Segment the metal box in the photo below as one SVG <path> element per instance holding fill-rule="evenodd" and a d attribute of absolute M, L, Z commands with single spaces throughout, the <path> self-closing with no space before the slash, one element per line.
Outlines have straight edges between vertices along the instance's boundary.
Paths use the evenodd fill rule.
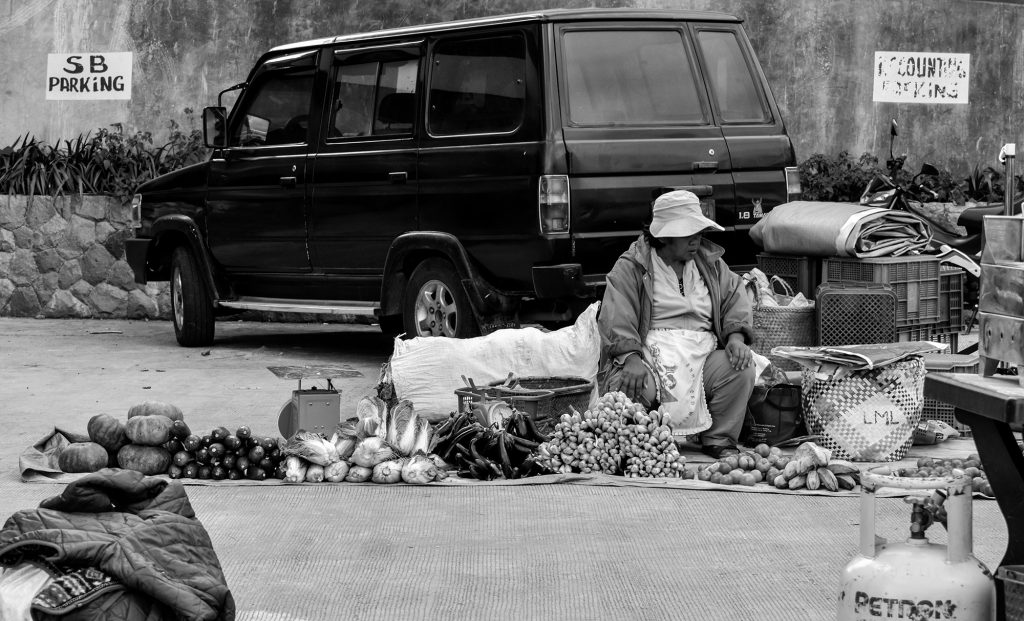
<path fill-rule="evenodd" d="M 334 432 L 340 421 L 340 393 L 334 390 L 326 389 L 307 389 L 293 391 L 292 398 L 291 418 L 289 427 L 295 431 L 301 429 L 311 432 L 319 433 L 329 438 Z"/>

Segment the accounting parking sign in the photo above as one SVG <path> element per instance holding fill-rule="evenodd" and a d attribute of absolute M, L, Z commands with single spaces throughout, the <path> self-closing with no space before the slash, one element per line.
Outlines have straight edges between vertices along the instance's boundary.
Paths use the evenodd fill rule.
<path fill-rule="evenodd" d="M 48 54 L 46 82 L 46 100 L 131 100 L 132 64 L 132 52 L 127 52 Z"/>

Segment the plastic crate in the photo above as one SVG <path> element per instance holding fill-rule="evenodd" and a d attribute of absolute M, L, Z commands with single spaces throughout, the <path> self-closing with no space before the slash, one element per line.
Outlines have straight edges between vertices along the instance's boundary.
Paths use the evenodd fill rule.
<path fill-rule="evenodd" d="M 946 353 L 955 353 L 959 352 L 958 343 L 959 328 L 955 328 L 933 325 L 926 325 L 903 328 L 897 328 L 897 342 L 922 341 L 931 341 L 941 343 L 947 345 L 947 349 Z"/>
<path fill-rule="evenodd" d="M 794 292 L 800 292 L 809 299 L 814 299 L 817 288 L 821 281 L 821 259 L 817 257 L 778 255 L 767 253 L 759 253 L 757 257 L 757 267 L 768 276 L 776 275 L 783 279 L 793 288 Z"/>
<path fill-rule="evenodd" d="M 817 288 L 816 298 L 819 344 L 825 346 L 880 343 L 889 343 L 895 341 L 896 335 L 895 318 L 897 310 L 897 299 L 892 287 L 885 285 L 848 285 L 836 283 L 824 283 Z"/>
<path fill-rule="evenodd" d="M 868 258 L 829 257 L 823 260 L 822 281 L 831 283 L 860 284 L 877 283 L 891 285 L 896 293 L 898 302 L 896 320 L 896 328 L 936 323 L 939 319 L 939 260 L 933 256 L 915 256 Z"/>
<path fill-rule="evenodd" d="M 963 306 L 965 273 L 963 269 L 944 266 L 940 271 L 939 294 L 939 314 L 938 325 L 960 329 L 963 322 Z"/>
<path fill-rule="evenodd" d="M 978 355 L 967 355 L 955 354 L 930 354 L 923 356 L 926 372 L 961 373 L 978 374 L 979 359 Z M 922 420 L 939 420 L 948 424 L 958 430 L 963 436 L 968 437 L 972 436 L 971 428 L 959 422 L 955 418 L 952 405 L 926 396 L 923 401 Z"/>
<path fill-rule="evenodd" d="M 1024 565 L 1008 565 L 997 568 L 996 575 L 997 579 L 1001 580 L 1003 585 L 1005 613 L 1004 618 L 1008 620 L 1015 619 L 1024 619 Z"/>

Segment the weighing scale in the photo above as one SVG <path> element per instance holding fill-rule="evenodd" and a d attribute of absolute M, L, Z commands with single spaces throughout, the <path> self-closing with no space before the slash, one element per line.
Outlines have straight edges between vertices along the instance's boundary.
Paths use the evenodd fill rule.
<path fill-rule="evenodd" d="M 289 438 L 301 429 L 321 434 L 329 438 L 340 421 L 340 391 L 334 387 L 332 380 L 339 378 L 362 377 L 362 373 L 351 368 L 322 366 L 277 366 L 266 368 L 281 379 L 292 379 L 298 381 L 298 388 L 292 392 L 292 398 L 282 406 L 278 419 L 279 431 L 285 439 Z M 327 382 L 326 388 L 309 387 L 303 390 L 302 381 L 322 380 Z"/>

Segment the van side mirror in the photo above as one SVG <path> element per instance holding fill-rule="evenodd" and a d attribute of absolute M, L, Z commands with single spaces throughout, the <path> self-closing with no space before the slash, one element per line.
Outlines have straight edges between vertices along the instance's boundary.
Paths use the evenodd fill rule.
<path fill-rule="evenodd" d="M 205 146 L 209 148 L 222 148 L 227 146 L 226 125 L 227 127 L 227 114 L 226 107 L 214 106 L 204 108 L 203 113 L 203 133 Z"/>

